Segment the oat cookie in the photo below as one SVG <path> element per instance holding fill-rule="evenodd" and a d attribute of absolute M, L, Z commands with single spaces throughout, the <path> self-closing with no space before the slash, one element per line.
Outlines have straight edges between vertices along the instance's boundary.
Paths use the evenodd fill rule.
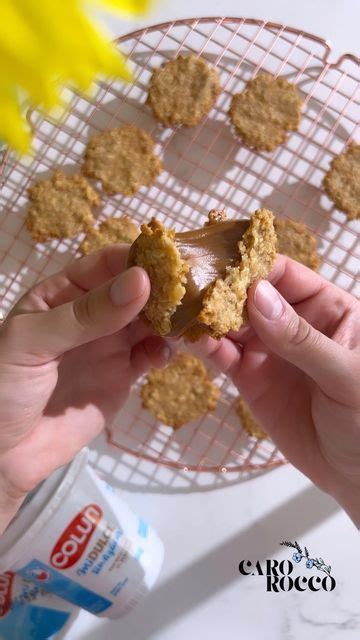
<path fill-rule="evenodd" d="M 133 124 L 128 124 L 121 127 L 103 131 L 93 136 L 88 143 L 85 153 L 85 159 L 83 170 L 84 174 L 101 181 L 104 190 L 111 195 L 118 193 L 129 196 L 137 192 L 142 185 L 150 186 L 162 170 L 162 164 L 160 160 L 154 153 L 154 141 L 146 132 Z"/>
<path fill-rule="evenodd" d="M 185 352 L 179 352 L 165 369 L 151 369 L 147 377 L 147 381 L 141 389 L 141 396 L 143 408 L 147 409 L 158 420 L 176 429 L 202 415 L 207 412 L 215 409 L 220 391 L 218 387 L 211 381 L 207 370 L 201 360 Z"/>
<path fill-rule="evenodd" d="M 247 291 L 250 285 L 259 279 L 267 277 L 275 260 L 276 254 L 275 248 L 276 238 L 273 223 L 273 214 L 265 209 L 259 209 L 251 216 L 250 224 L 239 243 L 239 265 L 227 268 L 224 277 L 219 278 L 209 287 L 204 296 L 202 304 L 202 309 L 198 316 L 198 321 L 207 327 L 203 331 L 218 339 L 225 335 L 231 330 L 238 330 L 246 320 L 246 307 Z M 190 331 L 186 336 L 192 340 L 194 334 Z"/>
<path fill-rule="evenodd" d="M 252 147 L 258 150 L 270 151 L 285 142 L 289 131 L 296 131 L 299 126 L 301 114 L 302 101 L 295 85 L 290 83 L 283 77 L 276 78 L 267 73 L 261 73 L 248 82 L 244 92 L 233 95 L 229 115 L 236 132 L 247 146 Z"/>
<path fill-rule="evenodd" d="M 351 143 L 344 152 L 333 159 L 330 164 L 330 168 L 325 176 L 323 180 L 323 185 L 326 192 L 337 208 L 346 213 L 349 220 L 360 218 L 360 145 L 356 145 Z"/>
<path fill-rule="evenodd" d="M 205 60 L 194 55 L 180 56 L 164 64 L 159 68 L 154 70 L 151 79 L 147 102 L 151 107 L 156 118 L 167 127 L 178 124 L 189 126 L 197 125 L 213 106 L 220 91 L 220 85 L 217 71 L 209 65 Z"/>
<path fill-rule="evenodd" d="M 89 254 L 107 245 L 119 243 L 126 243 L 130 244 L 136 239 L 139 234 L 139 228 L 127 215 L 120 218 L 109 218 L 100 223 L 98 228 L 94 227 L 88 231 L 83 241 L 80 245 L 79 249 L 82 254 L 85 255 Z"/>
<path fill-rule="evenodd" d="M 276 257 L 275 245 L 276 241 L 272 213 L 264 209 L 255 212 L 248 221 L 224 221 L 222 212 L 217 223 L 218 212 L 210 216 L 210 224 L 198 230 L 178 234 L 166 228 L 158 221 L 152 220 L 150 224 L 141 226 L 142 232 L 132 246 L 129 255 L 129 264 L 143 267 L 148 273 L 151 284 L 150 298 L 144 309 L 145 314 L 156 332 L 162 335 L 170 334 L 174 336 L 184 335 L 189 340 L 195 340 L 204 332 L 218 339 L 232 329 L 238 329 L 245 321 L 245 305 L 248 287 L 257 279 L 267 276 Z"/>
<path fill-rule="evenodd" d="M 171 326 L 171 317 L 185 294 L 186 273 L 188 272 L 188 265 L 182 258 L 175 244 L 175 232 L 166 228 L 158 221 L 154 219 L 149 223 L 141 225 L 141 234 L 134 245 L 130 257 L 132 263 L 142 267 L 147 271 L 151 284 L 151 292 L 150 297 L 144 309 L 145 315 L 152 324 L 155 331 L 163 335 L 169 333 Z"/>
<path fill-rule="evenodd" d="M 85 178 L 79 174 L 66 175 L 61 170 L 55 170 L 50 178 L 33 182 L 28 191 L 30 203 L 26 218 L 26 226 L 35 241 L 42 242 L 50 238 L 71 238 L 79 233 L 88 229 L 95 223 L 91 207 L 99 206 L 100 200 L 98 193 L 93 189 Z"/>
<path fill-rule="evenodd" d="M 318 269 L 320 265 L 320 258 L 317 252 L 317 240 L 315 235 L 303 224 L 290 219 L 284 219 L 275 217 L 274 226 L 277 237 L 276 249 L 278 253 L 284 254 L 297 261 L 314 270 Z"/>
<path fill-rule="evenodd" d="M 268 437 L 268 435 L 256 421 L 249 407 L 241 397 L 236 404 L 236 411 L 241 421 L 243 427 L 249 435 L 258 439 L 263 439 Z"/>

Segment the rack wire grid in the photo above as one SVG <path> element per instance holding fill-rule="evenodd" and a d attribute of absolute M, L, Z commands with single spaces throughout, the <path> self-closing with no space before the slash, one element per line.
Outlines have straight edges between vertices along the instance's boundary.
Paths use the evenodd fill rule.
<path fill-rule="evenodd" d="M 99 81 L 91 98 L 82 96 L 74 91 L 64 90 L 70 107 L 60 120 L 35 112 L 30 115 L 34 133 L 32 160 L 19 159 L 6 152 L 3 156 L 0 225 L 0 277 L 2 309 L 5 313 L 26 290 L 39 280 L 54 273 L 75 258 L 82 238 L 34 244 L 24 226 L 24 213 L 27 203 L 27 189 L 33 180 L 48 176 L 55 166 L 71 171 L 80 167 L 88 138 L 97 131 L 131 122 L 138 124 L 154 137 L 165 168 L 152 188 L 142 188 L 132 197 L 102 195 L 102 208 L 99 219 L 126 213 L 139 223 L 155 217 L 179 231 L 202 226 L 210 208 L 225 206 L 230 217 L 246 216 L 260 206 L 266 206 L 278 215 L 304 222 L 316 234 L 321 262 L 320 274 L 355 295 L 360 294 L 359 271 L 360 262 L 359 221 L 347 221 L 346 216 L 336 209 L 321 189 L 321 182 L 332 158 L 344 150 L 350 140 L 359 141 L 360 103 L 359 99 L 360 59 L 351 54 L 344 54 L 335 62 L 330 62 L 331 48 L 327 42 L 313 35 L 276 23 L 240 18 L 200 18 L 164 23 L 137 31 L 118 39 L 117 44 L 127 55 L 134 72 L 134 82 L 126 86 L 117 80 Z M 158 423 L 141 408 L 137 387 L 121 411 L 109 436 L 110 441 L 124 452 L 182 470 L 250 472 L 280 465 L 285 460 L 271 441 L 248 438 L 233 408 L 239 392 L 221 375 L 216 381 L 221 387 L 221 397 L 216 411 L 176 431 Z M 232 94 L 239 91 L 261 70 L 284 76 L 296 84 L 305 99 L 300 130 L 291 134 L 287 142 L 271 153 L 255 152 L 244 146 L 233 134 L 227 115 Z M 163 128 L 154 120 L 150 109 L 145 103 L 152 69 L 180 53 L 191 53 L 202 56 L 218 68 L 223 90 L 210 114 L 196 128 Z"/>

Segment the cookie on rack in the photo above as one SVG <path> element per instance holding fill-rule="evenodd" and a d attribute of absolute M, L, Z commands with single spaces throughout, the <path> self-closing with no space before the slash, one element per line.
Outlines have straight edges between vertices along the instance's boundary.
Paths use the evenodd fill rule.
<path fill-rule="evenodd" d="M 275 77 L 267 73 L 261 73 L 248 82 L 244 91 L 233 96 L 229 112 L 230 119 L 234 127 L 235 131 L 246 145 L 257 150 L 271 151 L 286 141 L 289 132 L 298 130 L 301 116 L 302 100 L 295 85 L 289 82 L 283 77 Z"/>
<path fill-rule="evenodd" d="M 330 167 L 323 180 L 323 185 L 326 192 L 329 197 L 338 209 L 346 213 L 349 220 L 360 218 L 360 145 L 351 143 L 344 152 L 334 158 L 330 163 Z"/>
<path fill-rule="evenodd" d="M 288 218 L 280 218 L 276 217 L 274 221 L 274 226 L 277 238 L 276 248 L 278 253 L 284 254 L 297 261 L 314 270 L 318 269 L 320 265 L 320 258 L 317 252 L 317 237 L 310 231 L 306 225 Z"/>
<path fill-rule="evenodd" d="M 151 107 L 156 119 L 166 126 L 182 125 L 191 126 L 197 125 L 213 106 L 221 89 L 217 71 L 202 58 L 194 55 L 180 55 L 154 70 L 151 79 L 147 102 Z"/>
<path fill-rule="evenodd" d="M 264 439 L 268 437 L 268 435 L 265 430 L 261 427 L 255 419 L 247 403 L 241 398 L 239 398 L 235 408 L 238 415 L 241 421 L 243 427 L 249 436 L 259 439 Z"/>
<path fill-rule="evenodd" d="M 138 226 L 127 216 L 123 216 L 120 218 L 108 218 L 99 224 L 98 228 L 94 227 L 87 231 L 86 236 L 78 248 L 83 255 L 89 254 L 110 244 L 123 243 L 131 244 L 136 239 L 140 232 Z"/>
<path fill-rule="evenodd" d="M 206 368 L 202 361 L 187 352 L 178 352 L 170 363 L 163 369 L 151 369 L 147 376 L 147 380 L 141 389 L 142 407 L 146 409 L 159 421 L 176 429 L 187 423 L 216 408 L 220 390 L 212 381 Z"/>
<path fill-rule="evenodd" d="M 105 130 L 93 136 L 89 141 L 86 148 L 83 169 L 83 174 L 101 181 L 103 189 L 111 196 L 118 193 L 128 196 L 135 194 L 142 186 L 151 186 L 162 170 L 162 162 L 154 152 L 155 143 L 151 136 L 134 124 L 127 124 L 121 127 Z"/>
<path fill-rule="evenodd" d="M 78 174 L 67 175 L 59 170 L 55 170 L 50 178 L 34 182 L 28 190 L 30 204 L 26 217 L 26 226 L 35 241 L 42 242 L 52 238 L 71 238 L 92 227 L 95 221 L 91 207 L 97 207 L 100 203 L 99 195 L 82 175 Z"/>

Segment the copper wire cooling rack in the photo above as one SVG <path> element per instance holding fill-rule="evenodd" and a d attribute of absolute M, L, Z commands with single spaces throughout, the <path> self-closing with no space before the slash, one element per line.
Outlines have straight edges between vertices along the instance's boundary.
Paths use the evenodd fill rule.
<path fill-rule="evenodd" d="M 336 210 L 321 189 L 321 181 L 330 161 L 350 140 L 359 141 L 360 101 L 360 59 L 347 53 L 331 64 L 331 49 L 328 43 L 318 37 L 279 24 L 249 19 L 227 18 L 201 18 L 165 23 L 134 32 L 118 40 L 119 47 L 128 55 L 134 71 L 134 82 L 128 86 L 116 81 L 99 82 L 91 99 L 66 90 L 70 108 L 58 121 L 32 112 L 35 156 L 30 160 L 3 157 L 0 224 L 1 267 L 0 271 L 1 307 L 5 313 L 22 293 L 37 281 L 59 270 L 76 256 L 81 238 L 34 245 L 24 226 L 27 188 L 33 179 L 47 176 L 54 166 L 65 166 L 67 170 L 79 168 L 88 137 L 97 131 L 131 121 L 139 124 L 155 138 L 165 169 L 152 188 L 143 188 L 133 197 L 108 197 L 104 192 L 100 219 L 126 213 L 140 223 L 154 215 L 166 224 L 183 230 L 202 225 L 209 209 L 225 205 L 230 216 L 245 216 L 262 204 L 280 215 L 305 222 L 317 236 L 322 263 L 320 271 L 324 277 L 356 295 L 360 294 L 359 273 L 360 262 L 359 221 L 348 222 L 344 214 Z M 247 437 L 234 410 L 237 392 L 228 380 L 220 376 L 217 381 L 221 387 L 221 399 L 215 412 L 175 432 L 155 420 L 141 409 L 137 388 L 120 414 L 110 436 L 111 442 L 125 452 L 176 468 L 200 471 L 250 471 L 279 465 L 285 460 L 269 440 L 259 441 Z M 254 153 L 234 138 L 227 116 L 232 93 L 240 91 L 259 70 L 281 75 L 296 83 L 304 98 L 304 111 L 299 131 L 290 135 L 288 142 L 271 153 Z M 218 68 L 223 90 L 209 116 L 197 127 L 165 129 L 156 122 L 145 102 L 151 70 L 181 52 L 202 55 Z"/>

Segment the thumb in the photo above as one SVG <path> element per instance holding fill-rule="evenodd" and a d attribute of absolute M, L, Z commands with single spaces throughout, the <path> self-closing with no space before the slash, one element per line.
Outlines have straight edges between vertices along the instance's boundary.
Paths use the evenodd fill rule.
<path fill-rule="evenodd" d="M 342 402 L 349 401 L 349 390 L 352 386 L 352 373 L 349 361 L 349 351 L 314 328 L 303 317 L 299 316 L 293 308 L 268 281 L 263 280 L 249 290 L 249 294 L 247 307 L 250 323 L 258 336 L 271 351 L 297 367 L 313 379 L 321 388 L 324 392 Z"/>
<path fill-rule="evenodd" d="M 26 313 L 12 316 L 5 322 L 1 329 L 0 351 L 14 363 L 29 364 L 37 364 L 49 361 L 75 347 L 116 332 L 122 329 L 136 317 L 145 305 L 149 296 L 150 284 L 146 272 L 138 267 L 132 267 L 101 286 L 89 291 L 72 301 L 45 311 L 34 313 Z"/>

